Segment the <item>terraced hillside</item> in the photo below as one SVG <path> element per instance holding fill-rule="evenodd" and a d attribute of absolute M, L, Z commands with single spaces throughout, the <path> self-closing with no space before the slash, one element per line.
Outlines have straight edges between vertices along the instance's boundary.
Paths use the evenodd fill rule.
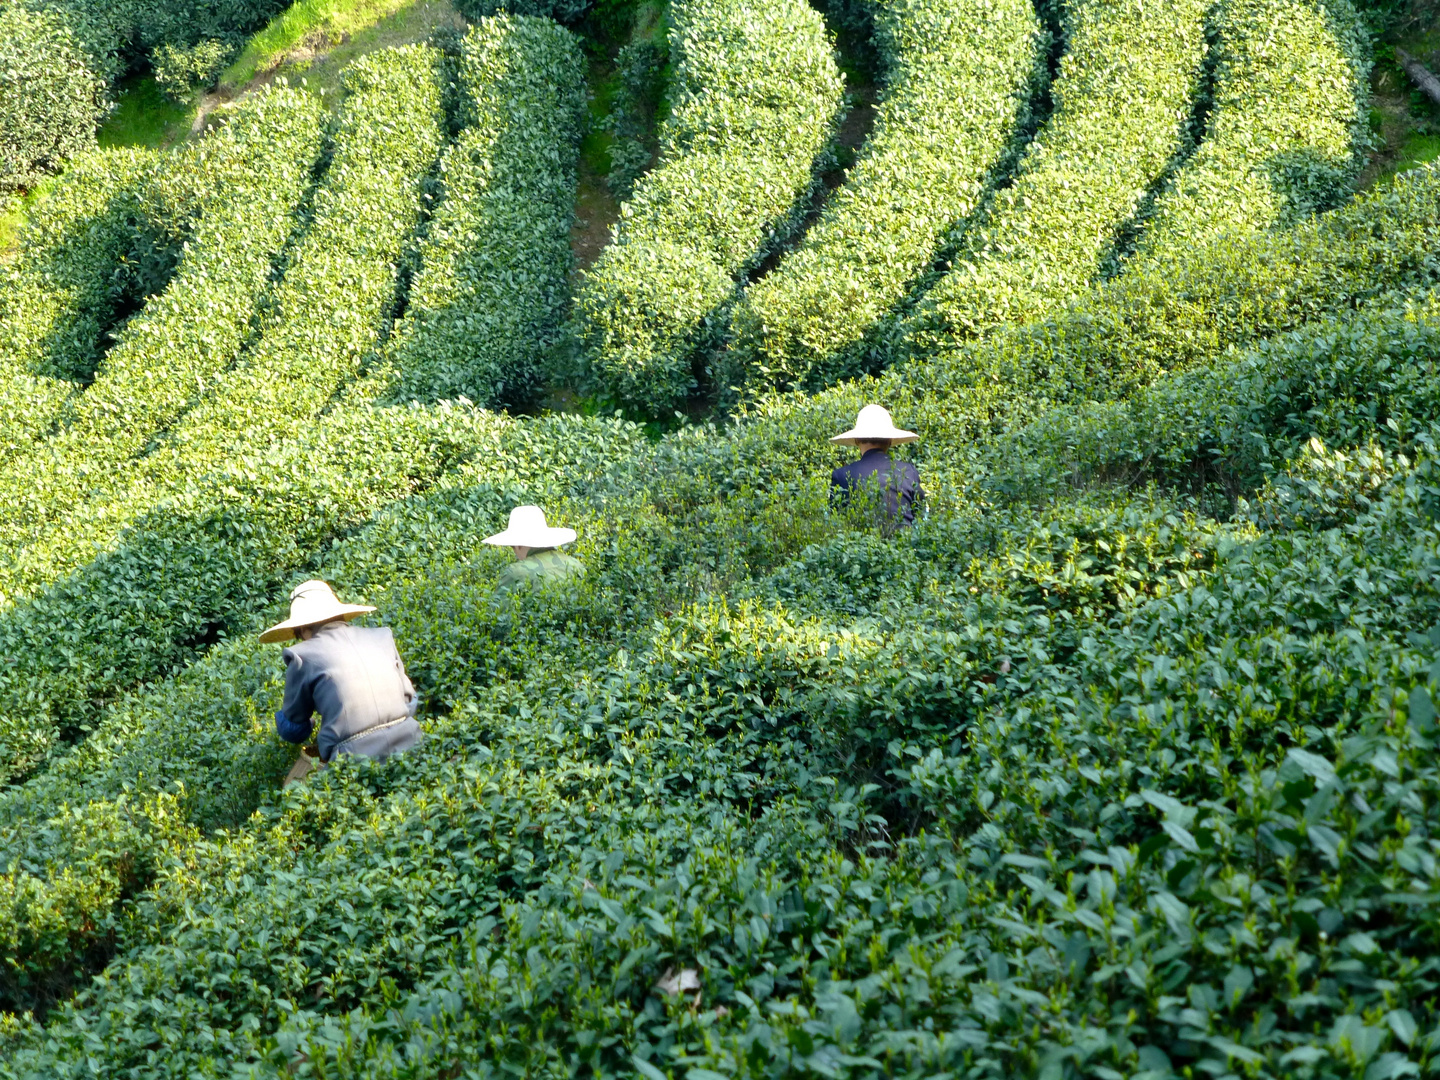
<path fill-rule="evenodd" d="M 346 71 L 339 103 L 284 83 L 245 94 L 208 131 L 169 150 L 81 150 L 32 206 L 0 298 L 0 1079 L 523 1076 L 1410 1077 L 1432 1073 L 1436 1050 L 1440 497 L 1440 172 L 1424 165 L 1359 194 L 1372 41 L 1345 0 L 1066 0 L 861 0 L 820 10 L 787 0 L 670 0 L 655 164 L 638 179 L 601 258 L 576 271 L 569 236 L 597 82 L 628 33 L 627 8 L 465 9 L 470 29 L 361 55 Z M 424 743 L 383 763 L 349 758 L 282 791 L 295 751 L 274 732 L 284 668 L 257 634 L 311 576 L 379 610 L 420 693 Z M 927 492 L 915 526 L 894 532 L 828 498 L 839 433 L 867 401 L 892 409 Z M 522 502 L 577 530 L 584 577 L 516 598 L 494 591 L 505 557 L 481 543 Z M 137 42 L 192 51 L 268 19 L 257 7 L 190 41 L 182 6 L 147 0 Z M 839 144 L 862 55 L 879 73 L 874 123 L 852 160 Z M 75 19 L 89 7 L 38 3 L 9 18 Z"/>

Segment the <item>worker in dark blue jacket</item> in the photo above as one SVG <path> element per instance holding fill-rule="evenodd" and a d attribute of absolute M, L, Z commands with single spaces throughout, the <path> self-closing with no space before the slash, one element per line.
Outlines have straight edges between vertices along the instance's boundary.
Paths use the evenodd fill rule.
<path fill-rule="evenodd" d="M 315 712 L 321 715 L 315 750 L 320 764 L 328 763 L 342 753 L 380 759 L 408 749 L 419 741 L 422 733 L 415 719 L 417 696 L 398 653 L 390 628 L 352 627 L 347 620 L 376 609 L 371 606 L 341 604 L 324 581 L 306 581 L 291 593 L 291 618 L 260 634 L 265 643 L 299 638 L 298 643 L 283 651 L 286 670 L 284 701 L 275 718 L 277 733 L 288 742 L 302 745 L 312 736 Z M 316 764 L 310 754 L 303 754 L 286 780 L 286 785 L 304 776 Z"/>
<path fill-rule="evenodd" d="M 870 404 L 862 408 L 852 429 L 832 438 L 831 442 L 856 446 L 863 454 L 858 460 L 833 471 L 831 481 L 831 500 L 838 505 L 847 505 L 855 492 L 868 489 L 888 531 L 913 524 L 915 504 L 923 498 L 917 469 L 909 461 L 891 459 L 889 449 L 893 444 L 916 441 L 918 434 L 895 427 L 888 410 L 878 405 Z"/>

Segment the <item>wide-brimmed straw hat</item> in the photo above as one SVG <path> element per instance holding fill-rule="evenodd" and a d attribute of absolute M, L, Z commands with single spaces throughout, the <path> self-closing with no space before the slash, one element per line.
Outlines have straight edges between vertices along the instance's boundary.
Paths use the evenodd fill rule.
<path fill-rule="evenodd" d="M 515 507 L 510 513 L 506 530 L 483 539 L 485 544 L 497 546 L 521 546 L 531 548 L 551 548 L 570 543 L 576 539 L 576 531 L 569 528 L 548 526 L 543 512 L 538 506 L 524 505 Z"/>
<path fill-rule="evenodd" d="M 866 441 L 886 441 L 897 443 L 916 441 L 919 437 L 916 433 L 898 428 L 894 425 L 888 410 L 878 405 L 868 404 L 861 409 L 852 429 L 831 438 L 831 442 L 850 445 Z"/>
<path fill-rule="evenodd" d="M 319 580 L 310 580 L 298 585 L 290 595 L 290 618 L 267 629 L 260 636 L 259 641 L 268 643 L 290 640 L 298 629 L 338 620 L 348 620 L 375 610 L 373 606 L 343 604 L 339 602 L 329 585 Z"/>

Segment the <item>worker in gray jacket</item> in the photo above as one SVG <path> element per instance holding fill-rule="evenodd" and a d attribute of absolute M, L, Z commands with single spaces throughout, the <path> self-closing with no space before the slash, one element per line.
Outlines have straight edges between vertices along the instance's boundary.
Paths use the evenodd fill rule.
<path fill-rule="evenodd" d="M 349 620 L 376 609 L 370 606 L 341 604 L 325 581 L 311 580 L 296 587 L 291 594 L 291 617 L 261 633 L 260 641 L 275 642 L 299 638 L 298 643 L 282 651 L 286 670 L 284 701 L 275 718 L 277 733 L 289 743 L 304 744 L 314 729 L 313 713 L 321 714 L 316 749 L 320 764 L 328 763 L 341 753 L 381 759 L 408 749 L 419 741 L 422 733 L 414 717 L 418 699 L 395 645 L 391 629 L 350 626 Z M 304 776 L 315 764 L 310 754 L 303 754 L 286 780 L 286 785 Z"/>

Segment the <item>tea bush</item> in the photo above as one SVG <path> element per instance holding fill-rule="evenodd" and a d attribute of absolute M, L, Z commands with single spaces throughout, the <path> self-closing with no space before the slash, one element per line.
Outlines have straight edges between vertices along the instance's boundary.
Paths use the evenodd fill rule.
<path fill-rule="evenodd" d="M 284 89 L 260 95 L 182 160 L 186 173 L 202 173 L 215 195 L 200 218 L 166 288 L 131 319 L 96 371 L 94 383 L 68 401 L 58 433 L 0 467 L 0 489 L 6 492 L 0 525 L 11 553 L 85 497 L 91 485 L 144 449 L 155 433 L 179 417 L 205 391 L 205 383 L 225 370 L 246 342 L 257 304 L 270 286 L 273 262 L 294 225 L 294 214 L 307 187 L 321 144 L 320 107 L 309 94 Z M 190 175 L 173 177 L 174 184 L 190 187 Z"/>
<path fill-rule="evenodd" d="M 132 303 L 162 289 L 178 253 L 155 219 L 142 194 L 148 174 L 158 165 L 155 153 L 143 149 L 90 153 L 74 160 L 64 180 L 32 209 L 17 259 L 0 267 L 4 298 L 0 300 L 0 437 L 6 459 L 26 453 L 60 416 L 79 383 L 93 376 L 111 334 Z"/>
<path fill-rule="evenodd" d="M 649 168 L 655 156 L 655 127 L 666 89 L 666 70 L 669 63 L 668 43 L 663 39 L 631 41 L 619 49 L 615 60 L 617 84 L 605 128 L 612 136 L 609 151 L 611 167 L 606 176 L 607 187 L 618 199 L 627 200 L 633 196 L 635 183 Z"/>
<path fill-rule="evenodd" d="M 28 187 L 45 174 L 57 170 L 74 154 L 94 146 L 96 126 L 109 109 L 108 90 L 142 55 L 147 57 L 168 86 L 184 81 L 187 91 L 203 80 L 202 70 L 213 68 L 216 50 L 229 48 L 286 6 L 283 0 L 8 0 L 0 9 L 0 191 Z"/>
<path fill-rule="evenodd" d="M 104 85 L 94 72 L 83 49 L 62 18 L 52 11 L 32 10 L 20 3 L 8 2 L 0 8 L 0 192 L 6 193 L 28 188 L 76 154 L 95 147 L 95 127 L 105 113 Z"/>
<path fill-rule="evenodd" d="M 922 348 L 963 340 L 999 323 L 1026 321 L 1083 293 L 1118 231 L 1137 209 L 1145 191 L 1189 136 L 1187 120 L 1205 49 L 1203 3 L 1171 2 L 1162 4 L 1081 3 L 1066 8 L 1062 21 L 1067 48 L 1052 88 L 1056 107 L 1045 129 L 1026 150 L 1011 186 L 997 193 L 984 225 L 969 232 L 950 269 L 925 296 L 904 332 Z"/>
<path fill-rule="evenodd" d="M 188 102 L 198 90 L 211 88 L 238 51 L 238 45 L 217 39 L 204 39 L 188 47 L 164 43 L 156 49 L 153 58 L 156 83 L 169 98 L 180 103 Z"/>
<path fill-rule="evenodd" d="M 590 376 L 599 391 L 630 408 L 655 416 L 667 416 L 697 387 L 697 369 L 724 332 L 738 276 L 753 268 L 800 223 L 817 180 L 817 164 L 838 120 L 843 86 L 818 12 L 793 1 L 757 8 L 729 0 L 686 0 L 671 8 L 670 53 L 675 69 L 669 92 L 670 111 L 659 132 L 660 151 L 656 166 L 636 184 L 634 197 L 622 205 L 614 240 L 587 273 L 576 297 L 578 327 Z"/>
<path fill-rule="evenodd" d="M 583 60 L 577 40 L 566 31 L 539 19 L 503 17 L 484 21 L 471 30 L 461 51 L 460 74 L 470 123 L 440 161 L 441 198 L 418 254 L 420 267 L 408 290 L 406 310 L 386 348 L 386 362 L 397 368 L 392 398 L 430 400 L 463 396 L 485 406 L 524 404 L 536 396 L 540 357 L 553 342 L 568 305 L 568 278 L 572 264 L 569 233 L 573 217 L 578 147 L 584 112 Z"/>
<path fill-rule="evenodd" d="M 1217 39 L 1212 92 L 1203 140 L 1175 176 L 1171 187 L 1158 197 L 1138 249 L 1162 252 L 1226 230 L 1260 229 L 1291 224 L 1312 213 L 1336 206 L 1349 194 L 1369 140 L 1366 94 L 1370 64 L 1368 43 L 1357 14 L 1348 3 L 1253 3 L 1240 1 L 1219 5 L 1213 24 Z"/>
<path fill-rule="evenodd" d="M 1065 307 L 816 395 L 772 394 L 748 403 L 730 426 L 692 425 L 660 438 L 618 418 L 505 416 L 461 402 L 381 404 L 401 369 L 387 355 L 388 306 L 407 292 L 396 262 L 427 244 L 420 143 L 439 153 L 434 53 L 415 48 L 357 68 L 327 171 L 317 122 L 247 327 L 211 389 L 242 376 L 276 326 L 298 326 L 311 240 L 322 226 L 356 259 L 358 333 L 318 284 L 320 318 L 286 347 L 327 357 L 336 342 L 365 342 L 334 369 L 317 360 L 311 401 L 206 394 L 148 429 L 94 447 L 120 494 L 76 495 L 54 520 L 98 548 L 46 578 L 42 546 L 20 540 L 8 565 L 33 567 L 34 589 L 0 611 L 0 1080 L 95 1077 L 786 1076 L 1410 1077 L 1432 1072 L 1436 1049 L 1436 704 L 1440 689 L 1440 303 L 1435 296 L 1436 171 L 1426 167 L 1337 211 L 1151 253 Z M 271 727 L 283 677 L 278 651 L 253 635 L 284 612 L 288 587 L 313 575 L 380 609 L 420 690 L 424 743 L 385 763 L 346 758 L 285 792 L 277 784 L 295 753 Z M 887 536 L 828 500 L 827 471 L 842 451 L 826 441 L 871 397 L 923 437 L 910 447 L 930 496 L 914 527 Z M 168 298 L 214 225 L 223 170 L 172 168 L 129 187 L 140 235 L 178 253 Z M 522 501 L 577 529 L 585 576 L 519 599 L 492 591 L 507 555 L 482 543 Z M 61 260 L 52 324 L 31 294 L 36 343 L 62 325 L 93 351 L 78 297 L 109 295 Z M 477 30 L 477 42 L 562 42 L 559 30 L 506 18 Z M 26 242 L 15 280 L 39 282 L 44 251 L 78 252 L 64 229 Z M 78 185 L 55 219 L 91 222 L 112 196 Z M 376 219 L 372 250 L 335 207 Z M 94 250 L 113 261 L 130 241 L 101 229 Z M 379 84 L 406 114 L 363 98 Z"/>
<path fill-rule="evenodd" d="M 457 0 L 455 7 L 469 19 L 479 21 L 493 16 L 507 14 L 520 17 L 550 18 L 563 23 L 572 23 L 582 18 L 591 6 L 591 0 L 502 0 Z"/>
<path fill-rule="evenodd" d="M 1044 79 L 1047 44 L 1031 4 L 1022 2 L 929 3 L 908 1 L 876 5 L 875 42 L 886 67 L 885 88 L 872 130 L 844 184 L 827 202 L 822 217 L 772 272 L 746 290 L 733 315 L 735 372 L 754 386 L 825 386 L 864 367 L 867 334 L 930 267 L 937 249 L 961 233 L 981 205 L 1027 119 L 1037 85 Z"/>
<path fill-rule="evenodd" d="M 0 849 L 5 855 L 7 872 L 0 880 L 0 910 L 5 914 L 0 940 L 0 999 L 8 1007 L 41 1001 L 70 988 L 73 958 L 102 946 L 112 929 L 107 918 L 121 897 L 152 876 L 166 846 L 195 840 L 196 834 L 177 813 L 174 800 L 161 794 L 137 805 L 123 796 L 111 803 L 94 803 L 64 811 L 38 828 L 31 824 L 0 836 Z"/>

